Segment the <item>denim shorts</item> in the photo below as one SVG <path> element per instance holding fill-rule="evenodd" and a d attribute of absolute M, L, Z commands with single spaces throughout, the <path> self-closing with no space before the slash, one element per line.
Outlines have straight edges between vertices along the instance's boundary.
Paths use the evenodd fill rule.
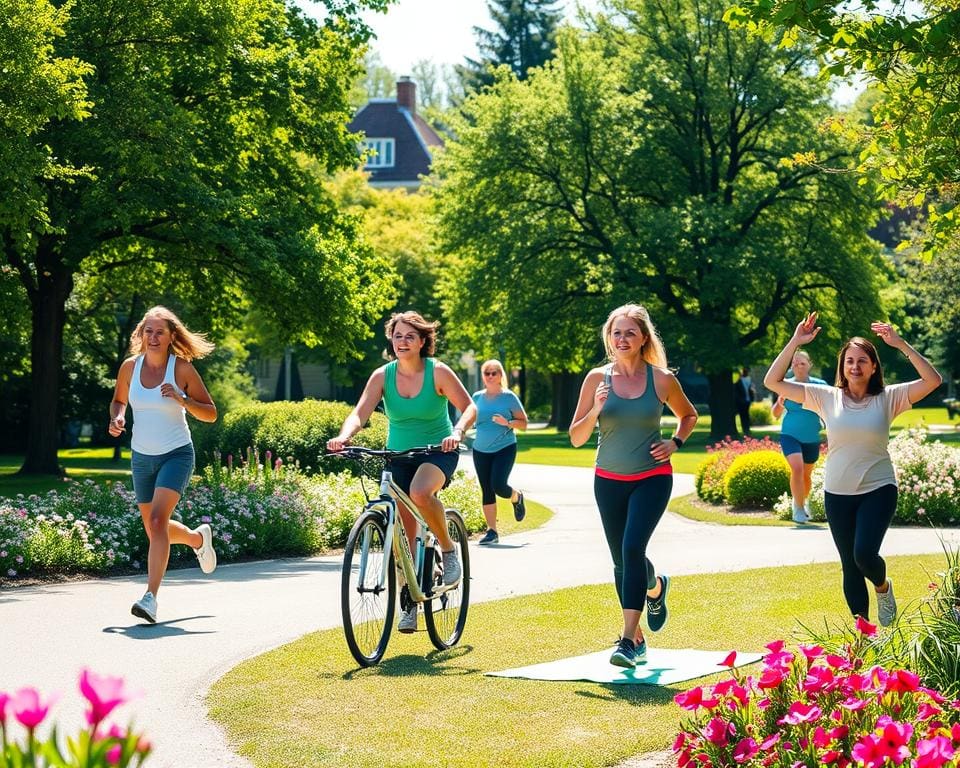
<path fill-rule="evenodd" d="M 780 436 L 780 446 L 785 457 L 797 453 L 801 453 L 804 464 L 813 464 L 818 461 L 820 453 L 820 443 L 803 443 L 791 436 L 782 434 Z"/>
<path fill-rule="evenodd" d="M 192 442 L 161 455 L 148 455 L 133 451 L 131 459 L 132 477 L 137 504 L 150 503 L 153 499 L 155 489 L 159 487 L 173 490 L 182 496 L 190 481 L 194 470 L 195 456 Z"/>
<path fill-rule="evenodd" d="M 417 469 L 424 464 L 432 464 L 439 468 L 445 476 L 444 489 L 449 484 L 457 467 L 459 459 L 459 451 L 446 452 L 436 451 L 428 454 L 399 457 L 391 460 L 385 469 L 391 471 L 394 483 L 406 493 L 409 494 L 412 481 Z"/>

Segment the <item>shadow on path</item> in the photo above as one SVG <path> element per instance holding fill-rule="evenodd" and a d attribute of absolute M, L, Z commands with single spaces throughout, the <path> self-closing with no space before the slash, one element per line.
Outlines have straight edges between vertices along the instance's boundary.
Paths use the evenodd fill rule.
<path fill-rule="evenodd" d="M 196 616 L 179 618 L 154 624 L 139 623 L 126 626 L 110 626 L 103 628 L 102 633 L 123 635 L 131 639 L 140 640 L 147 640 L 168 637 L 207 634 L 215 634 L 217 630 L 190 630 L 175 625 L 180 622 L 214 618 L 214 615 L 198 615 Z"/>

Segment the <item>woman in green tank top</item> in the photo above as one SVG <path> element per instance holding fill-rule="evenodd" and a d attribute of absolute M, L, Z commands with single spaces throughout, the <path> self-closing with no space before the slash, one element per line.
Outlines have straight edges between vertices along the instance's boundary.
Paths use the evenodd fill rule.
<path fill-rule="evenodd" d="M 668 457 L 682 446 L 697 422 L 697 413 L 673 373 L 666 369 L 666 353 L 646 310 L 638 305 L 623 305 L 609 314 L 601 335 L 610 362 L 589 372 L 583 383 L 575 415 L 568 432 L 573 446 L 582 446 L 599 426 L 594 492 L 614 566 L 614 581 L 622 610 L 623 630 L 610 660 L 615 666 L 632 667 L 645 660 L 646 644 L 639 622 L 645 607 L 649 630 L 657 632 L 666 624 L 669 577 L 656 572 L 646 553 L 647 543 L 664 512 L 672 490 L 672 469 Z M 680 422 L 672 439 L 662 439 L 660 422 L 665 402 Z"/>
<path fill-rule="evenodd" d="M 443 550 L 444 582 L 452 585 L 459 580 L 461 570 L 454 544 L 447 531 L 444 509 L 436 494 L 450 481 L 458 463 L 458 449 L 465 431 L 475 419 L 476 407 L 464 386 L 449 367 L 433 358 L 438 323 L 426 321 L 417 311 L 394 313 L 386 324 L 391 361 L 375 370 L 370 377 L 356 406 L 342 425 L 339 435 L 326 443 L 329 451 L 340 451 L 367 422 L 379 402 L 383 400 L 388 422 L 387 448 L 401 450 L 429 445 L 440 445 L 441 449 L 428 454 L 394 459 L 388 466 L 395 482 L 417 506 Z M 413 549 L 416 528 L 415 519 L 402 503 L 397 506 Z M 415 603 L 407 613 L 402 614 L 398 626 L 399 631 L 411 632 L 416 629 L 417 607 Z M 452 426 L 448 413 L 448 401 L 461 413 L 456 425 Z"/>

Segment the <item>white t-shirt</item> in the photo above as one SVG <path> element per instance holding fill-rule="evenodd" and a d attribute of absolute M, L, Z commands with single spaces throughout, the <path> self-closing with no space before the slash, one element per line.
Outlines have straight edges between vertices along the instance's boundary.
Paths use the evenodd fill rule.
<path fill-rule="evenodd" d="M 912 407 L 908 397 L 909 382 L 886 386 L 880 394 L 868 397 L 860 404 L 845 396 L 841 388 L 827 385 L 805 384 L 804 408 L 818 414 L 825 424 L 829 449 L 825 464 L 824 490 L 841 495 L 864 494 L 888 484 L 896 485 L 896 476 L 887 448 L 891 423 L 896 416 Z"/>

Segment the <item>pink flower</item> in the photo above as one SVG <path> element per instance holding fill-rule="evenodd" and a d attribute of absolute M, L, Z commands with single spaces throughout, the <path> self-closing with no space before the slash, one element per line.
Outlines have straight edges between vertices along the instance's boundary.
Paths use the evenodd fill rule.
<path fill-rule="evenodd" d="M 108 764 L 113 765 L 119 764 L 122 754 L 122 746 L 119 744 L 115 744 L 107 750 L 104 756 Z"/>
<path fill-rule="evenodd" d="M 730 668 L 734 668 L 737 656 L 737 652 L 734 650 L 729 653 L 718 665 Z"/>
<path fill-rule="evenodd" d="M 956 753 L 953 748 L 951 740 L 944 736 L 938 735 L 930 739 L 919 739 L 916 745 L 917 758 L 912 763 L 913 768 L 940 768 L 946 762 L 952 759 Z"/>
<path fill-rule="evenodd" d="M 4 692 L 0 692 L 0 726 L 5 725 L 6 709 L 7 705 L 10 700 L 10 696 Z"/>
<path fill-rule="evenodd" d="M 757 684 L 760 689 L 768 689 L 775 688 L 781 684 L 788 676 L 788 671 L 780 667 L 768 667 L 762 672 Z"/>
<path fill-rule="evenodd" d="M 875 635 L 877 631 L 877 626 L 868 622 L 862 617 L 858 615 L 856 622 L 856 629 L 864 635 L 870 637 Z"/>
<path fill-rule="evenodd" d="M 885 690 L 889 692 L 896 692 L 900 693 L 916 691 L 919 688 L 920 680 L 919 676 L 906 670 L 898 669 L 889 674 L 886 681 Z"/>
<path fill-rule="evenodd" d="M 831 739 L 828 734 L 822 726 L 817 726 L 813 734 L 812 739 L 813 745 L 819 749 L 823 749 L 830 743 Z"/>
<path fill-rule="evenodd" d="M 833 672 L 829 667 L 815 666 L 811 666 L 805 679 L 801 684 L 801 689 L 808 693 L 817 693 L 831 690 L 836 687 L 835 677 Z"/>
<path fill-rule="evenodd" d="M 777 640 L 770 643 L 764 646 L 773 654 L 777 654 L 781 652 L 785 646 L 785 641 L 781 640 Z"/>
<path fill-rule="evenodd" d="M 920 720 L 928 720 L 941 713 L 941 709 L 935 705 L 924 702 L 918 706 L 917 718 Z"/>
<path fill-rule="evenodd" d="M 865 708 L 869 703 L 868 701 L 851 697 L 840 703 L 841 707 L 849 711 L 859 711 Z"/>
<path fill-rule="evenodd" d="M 56 695 L 51 696 L 45 704 L 43 702 L 38 691 L 31 687 L 26 687 L 19 690 L 10 698 L 9 704 L 14 717 L 26 728 L 33 730 L 46 718 L 50 708 L 56 699 Z"/>
<path fill-rule="evenodd" d="M 808 661 L 808 662 L 812 662 L 823 654 L 824 650 L 823 648 L 817 645 L 809 646 L 800 644 L 799 648 Z"/>
<path fill-rule="evenodd" d="M 86 715 L 88 722 L 94 724 L 101 722 L 119 705 L 128 700 L 129 696 L 124 693 L 124 682 L 121 677 L 103 676 L 97 674 L 88 669 L 84 669 L 81 673 L 79 681 L 79 688 L 82 695 L 86 698 L 90 705 Z"/>
<path fill-rule="evenodd" d="M 814 722 L 821 717 L 822 713 L 821 709 L 814 704 L 805 704 L 801 702 L 794 702 L 790 707 L 787 713 L 779 722 L 791 725 L 798 725 L 804 723 Z"/>
<path fill-rule="evenodd" d="M 852 750 L 851 755 L 855 761 L 861 764 L 866 768 L 880 768 L 884 763 L 886 756 L 884 752 L 879 748 L 879 738 L 871 734 L 867 734 L 858 741 L 854 746 Z"/>
<path fill-rule="evenodd" d="M 900 765 L 910 754 L 909 742 L 913 734 L 913 726 L 908 723 L 899 723 L 884 715 L 878 721 L 878 725 L 885 719 L 877 746 L 883 752 L 884 756 L 892 760 L 896 765 Z"/>
<path fill-rule="evenodd" d="M 847 659 L 842 656 L 835 654 L 827 654 L 825 658 L 828 664 L 835 669 L 839 670 L 843 669 L 847 669 L 851 666 Z"/>
<path fill-rule="evenodd" d="M 711 709 L 717 706 L 718 702 L 718 698 L 703 699 L 703 689 L 698 686 L 689 691 L 678 694 L 673 699 L 681 708 L 693 711 L 702 706 L 706 708 Z"/>
<path fill-rule="evenodd" d="M 749 737 L 743 739 L 735 745 L 733 752 L 733 758 L 736 763 L 745 763 L 758 753 L 759 748 L 754 739 Z"/>
<path fill-rule="evenodd" d="M 781 736 L 780 732 L 776 732 L 767 737 L 760 745 L 760 749 L 763 751 L 768 751 L 780 741 Z"/>
<path fill-rule="evenodd" d="M 703 731 L 703 736 L 714 745 L 722 747 L 729 743 L 729 735 L 733 733 L 734 729 L 733 724 L 715 717 L 708 722 Z"/>
<path fill-rule="evenodd" d="M 682 731 L 679 732 L 674 741 L 672 748 L 674 752 L 678 752 L 682 750 L 686 743 L 688 736 L 686 732 Z"/>

